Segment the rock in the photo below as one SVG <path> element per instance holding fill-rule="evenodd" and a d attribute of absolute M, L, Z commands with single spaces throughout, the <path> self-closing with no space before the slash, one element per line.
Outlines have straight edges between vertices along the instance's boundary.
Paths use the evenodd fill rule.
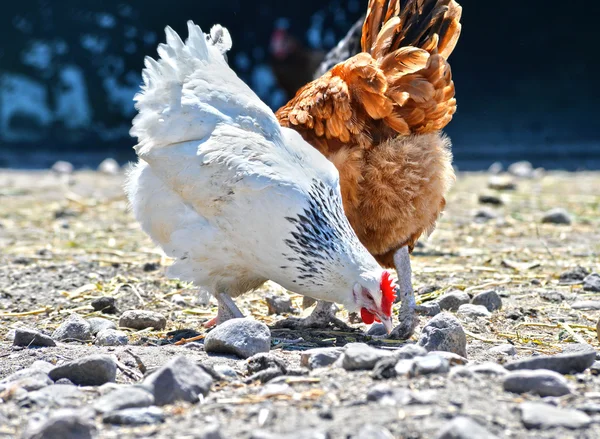
<path fill-rule="evenodd" d="M 489 208 L 481 208 L 474 213 L 473 218 L 476 223 L 485 223 L 489 221 L 498 217 L 498 214 L 493 210 Z"/>
<path fill-rule="evenodd" d="M 116 306 L 116 298 L 112 297 L 105 296 L 92 300 L 91 305 L 95 311 L 99 311 L 105 314 L 116 314 L 119 312 Z"/>
<path fill-rule="evenodd" d="M 371 347 L 363 343 L 349 343 L 346 347 L 341 364 L 345 370 L 372 370 L 376 363 L 384 357 L 393 356 L 392 352 Z"/>
<path fill-rule="evenodd" d="M 539 370 L 521 370 L 509 372 L 503 379 L 503 387 L 505 391 L 516 393 L 532 393 L 537 394 L 543 397 L 550 396 L 562 396 L 571 393 L 567 380 L 561 375 L 556 372 L 541 369 Z"/>
<path fill-rule="evenodd" d="M 413 367 L 414 363 L 412 359 L 402 359 L 398 361 L 397 361 L 394 367 L 394 370 L 395 376 L 401 376 L 399 377 L 407 376 L 411 376 L 413 369 Z"/>
<path fill-rule="evenodd" d="M 467 317 L 471 318 L 484 317 L 489 317 L 492 315 L 485 306 L 481 305 L 467 304 L 463 304 L 458 308 L 457 314 Z"/>
<path fill-rule="evenodd" d="M 68 175 L 72 174 L 74 170 L 74 166 L 70 163 L 66 161 L 58 161 L 54 163 L 54 164 L 51 168 L 51 170 L 57 174 L 62 175 Z"/>
<path fill-rule="evenodd" d="M 27 347 L 34 346 L 48 347 L 52 347 L 57 346 L 55 342 L 51 337 L 33 329 L 23 328 L 17 328 L 15 331 L 15 336 L 13 340 L 13 346 L 23 346 Z"/>
<path fill-rule="evenodd" d="M 572 303 L 571 306 L 572 309 L 583 310 L 600 310 L 600 301 L 584 300 L 582 301 L 577 301 Z"/>
<path fill-rule="evenodd" d="M 76 385 L 85 386 L 99 386 L 108 382 L 115 382 L 117 366 L 115 361 L 111 356 L 105 355 L 91 355 L 86 357 L 71 361 L 56 367 L 49 372 L 50 378 L 55 381 L 63 378 L 67 378 Z"/>
<path fill-rule="evenodd" d="M 274 354 L 262 352 L 254 355 L 247 360 L 246 365 L 247 371 L 250 377 L 246 379 L 247 383 L 257 380 L 264 383 L 283 375 L 287 374 L 287 369 L 285 361 Z"/>
<path fill-rule="evenodd" d="M 414 344 L 406 344 L 398 350 L 394 352 L 394 357 L 398 359 L 412 359 L 421 356 L 427 355 L 428 351 L 420 345 Z"/>
<path fill-rule="evenodd" d="M 301 365 L 310 369 L 326 367 L 333 364 L 343 353 L 343 348 L 331 347 L 333 348 L 317 348 L 308 350 L 301 352 Z"/>
<path fill-rule="evenodd" d="M 97 400 L 94 404 L 94 409 L 100 413 L 105 413 L 130 408 L 135 408 L 148 407 L 154 404 L 155 399 L 150 390 L 143 387 L 134 385 L 120 388 L 104 395 Z"/>
<path fill-rule="evenodd" d="M 55 366 L 55 365 L 46 361 L 41 360 L 37 360 L 33 362 L 29 368 L 30 369 L 40 370 L 46 373 L 49 373 Z"/>
<path fill-rule="evenodd" d="M 431 319 L 424 327 L 420 335 L 418 344 L 423 347 L 428 351 L 446 351 L 455 353 L 463 357 L 467 358 L 466 343 L 466 335 L 459 321 L 453 315 L 446 313 L 441 313 Z"/>
<path fill-rule="evenodd" d="M 391 379 L 397 376 L 397 373 L 395 369 L 398 359 L 394 356 L 381 358 L 375 365 L 371 374 L 372 378 L 375 380 Z"/>
<path fill-rule="evenodd" d="M 600 274 L 596 273 L 592 273 L 584 278 L 583 281 L 583 287 L 584 291 L 596 292 L 600 292 Z"/>
<path fill-rule="evenodd" d="M 431 293 L 440 290 L 442 287 L 440 285 L 432 284 L 430 285 L 425 285 L 419 288 L 415 293 L 415 295 L 422 295 Z M 396 297 L 396 302 L 400 302 L 401 298 L 401 295 L 398 295 L 397 299 Z"/>
<path fill-rule="evenodd" d="M 292 303 L 290 297 L 286 296 L 268 295 L 266 297 L 266 301 L 269 315 L 276 314 L 282 314 L 289 313 L 293 312 Z"/>
<path fill-rule="evenodd" d="M 356 438 L 360 439 L 364 438 L 375 439 L 394 439 L 394 437 L 390 431 L 384 427 L 379 425 L 369 424 L 365 424 L 359 431 Z"/>
<path fill-rule="evenodd" d="M 100 172 L 109 175 L 115 175 L 119 174 L 120 171 L 120 167 L 117 161 L 111 158 L 107 158 L 101 162 L 97 169 L 99 173 Z"/>
<path fill-rule="evenodd" d="M 492 175 L 488 180 L 488 188 L 495 190 L 503 191 L 516 190 L 516 185 L 512 177 L 505 175 Z"/>
<path fill-rule="evenodd" d="M 560 283 L 579 283 L 584 280 L 584 278 L 590 274 L 590 272 L 581 266 L 578 266 L 573 269 L 564 272 L 560 274 L 559 279 Z"/>
<path fill-rule="evenodd" d="M 91 419 L 85 413 L 67 409 L 63 409 L 51 414 L 48 418 L 41 422 L 32 422 L 23 436 L 24 439 L 92 439 L 95 435 L 95 428 Z"/>
<path fill-rule="evenodd" d="M 523 178 L 534 178 L 534 169 L 531 163 L 527 161 L 520 161 L 512 164 L 507 169 L 508 173 L 516 177 Z"/>
<path fill-rule="evenodd" d="M 93 318 L 89 318 L 88 321 L 92 335 L 96 335 L 103 330 L 108 329 L 113 329 L 113 330 L 117 329 L 116 324 L 112 321 L 107 319 L 95 317 Z"/>
<path fill-rule="evenodd" d="M 489 195 L 483 194 L 479 196 L 478 200 L 480 204 L 486 204 L 498 206 L 503 205 L 503 202 L 500 197 L 493 195 Z"/>
<path fill-rule="evenodd" d="M 165 416 L 161 408 L 155 407 L 143 407 L 139 408 L 129 408 L 107 413 L 103 416 L 102 421 L 107 424 L 120 425 L 150 425 L 164 422 Z"/>
<path fill-rule="evenodd" d="M 53 384 L 47 373 L 39 369 L 31 368 L 27 368 L 14 373 L 0 380 L 0 393 L 9 388 L 15 387 L 23 389 L 27 391 L 33 391 L 38 390 Z"/>
<path fill-rule="evenodd" d="M 122 346 L 128 344 L 128 337 L 126 333 L 122 331 L 113 329 L 104 329 L 97 334 L 95 342 L 96 345 L 105 346 Z"/>
<path fill-rule="evenodd" d="M 65 341 L 79 341 L 83 342 L 91 340 L 91 332 L 89 323 L 77 314 L 71 314 L 67 320 L 66 320 L 53 332 L 52 337 L 54 340 Z"/>
<path fill-rule="evenodd" d="M 171 302 L 179 306 L 180 306 L 184 307 L 187 306 L 187 302 L 186 302 L 184 297 L 180 294 L 174 294 L 171 298 Z"/>
<path fill-rule="evenodd" d="M 411 376 L 420 376 L 434 374 L 444 373 L 448 372 L 450 368 L 448 360 L 440 356 L 436 355 L 428 355 L 424 357 L 418 357 L 413 360 L 413 364 L 411 372 Z"/>
<path fill-rule="evenodd" d="M 144 272 L 148 272 L 157 271 L 160 267 L 161 266 L 159 262 L 145 262 L 143 266 L 143 270 Z"/>
<path fill-rule="evenodd" d="M 517 352 L 516 347 L 510 344 L 503 344 L 501 345 L 495 346 L 489 349 L 488 352 L 494 354 L 499 354 L 511 356 L 517 356 Z"/>
<path fill-rule="evenodd" d="M 502 308 L 502 300 L 496 291 L 492 290 L 488 290 L 478 294 L 471 299 L 471 304 L 476 305 L 481 305 L 485 307 L 488 311 L 493 312 Z"/>
<path fill-rule="evenodd" d="M 464 378 L 471 379 L 475 377 L 475 373 L 471 371 L 468 367 L 464 366 L 456 366 L 451 369 L 448 375 L 449 380 L 452 381 L 457 379 L 458 378 Z"/>
<path fill-rule="evenodd" d="M 462 291 L 454 290 L 456 291 L 447 292 L 437 300 L 437 302 L 442 310 L 457 311 L 460 306 L 464 304 L 468 304 L 470 302 L 470 298 L 468 294 Z"/>
<path fill-rule="evenodd" d="M 374 323 L 370 325 L 369 329 L 366 331 L 366 335 L 374 337 L 386 336 L 387 332 L 383 324 L 375 322 Z"/>
<path fill-rule="evenodd" d="M 594 363 L 596 356 L 596 352 L 591 346 L 582 344 L 574 344 L 566 347 L 563 353 L 554 355 L 542 355 L 519 360 L 511 362 L 505 364 L 506 369 L 510 370 L 537 369 L 548 369 L 563 374 L 579 373 L 584 371 Z"/>
<path fill-rule="evenodd" d="M 570 215 L 566 210 L 562 208 L 554 208 L 544 213 L 543 218 L 542 216 L 541 222 L 545 224 L 569 225 L 573 222 Z"/>
<path fill-rule="evenodd" d="M 138 330 L 142 330 L 148 328 L 152 328 L 157 331 L 162 330 L 166 327 L 167 319 L 161 314 L 156 312 L 144 310 L 128 310 L 122 314 L 119 320 L 119 327 L 124 327 Z"/>
<path fill-rule="evenodd" d="M 501 162 L 495 162 L 488 168 L 488 172 L 491 174 L 496 175 L 501 173 L 502 171 L 503 173 L 504 168 Z"/>
<path fill-rule="evenodd" d="M 244 318 L 238 318 L 225 321 L 219 325 L 206 336 L 204 344 L 206 352 L 234 354 L 242 358 L 247 358 L 258 353 L 265 352 L 269 352 L 271 341 L 270 330 L 264 323 Z"/>
<path fill-rule="evenodd" d="M 465 416 L 458 416 L 444 426 L 436 435 L 436 439 L 498 439 L 498 437 L 490 432 L 478 423 L 470 418 Z"/>
<path fill-rule="evenodd" d="M 545 290 L 538 293 L 540 297 L 544 300 L 552 302 L 561 302 L 566 299 L 565 298 L 564 294 L 560 292 L 556 291 L 549 291 Z"/>
<path fill-rule="evenodd" d="M 221 434 L 219 425 L 213 424 L 214 425 L 203 426 L 202 431 L 195 433 L 195 439 L 223 439 L 223 436 Z"/>
<path fill-rule="evenodd" d="M 206 396 L 210 390 L 212 383 L 212 378 L 205 371 L 190 360 L 183 356 L 179 356 L 172 359 L 163 366 L 145 378 L 143 384 L 151 390 L 155 400 L 155 404 L 159 406 L 170 404 L 179 401 L 184 401 L 194 403 L 198 402 L 201 395 Z"/>
<path fill-rule="evenodd" d="M 590 425 L 592 421 L 588 415 L 581 411 L 573 409 L 566 409 L 560 408 L 541 402 L 525 402 L 520 405 L 521 417 L 522 422 L 527 429 L 545 429 L 559 427 L 574 429 L 584 428 Z"/>
<path fill-rule="evenodd" d="M 431 351 L 426 355 L 433 356 L 438 356 L 446 359 L 451 366 L 468 364 L 469 361 L 466 358 L 451 352 L 443 351 Z"/>
<path fill-rule="evenodd" d="M 422 304 L 415 306 L 415 311 L 417 314 L 432 317 L 440 313 L 441 309 L 439 303 L 435 302 L 426 302 Z"/>
<path fill-rule="evenodd" d="M 26 398 L 19 405 L 29 407 L 34 405 L 40 408 L 76 408 L 81 407 L 86 395 L 77 387 L 72 384 L 56 384 L 28 393 Z"/>
<path fill-rule="evenodd" d="M 239 378 L 237 373 L 231 366 L 224 364 L 215 364 L 213 367 L 216 373 L 218 373 L 222 379 L 229 380 L 229 381 L 233 380 L 237 380 Z"/>
<path fill-rule="evenodd" d="M 478 374 L 492 376 L 504 376 L 509 373 L 502 365 L 492 362 L 485 362 L 480 364 L 469 366 L 469 370 L 475 374 Z"/>

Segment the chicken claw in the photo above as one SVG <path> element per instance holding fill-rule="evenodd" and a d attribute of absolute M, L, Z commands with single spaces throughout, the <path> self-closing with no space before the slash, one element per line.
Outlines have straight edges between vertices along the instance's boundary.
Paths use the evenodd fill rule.
<path fill-rule="evenodd" d="M 349 331 L 353 329 L 341 320 L 336 317 L 335 315 L 338 310 L 334 303 L 318 300 L 316 306 L 311 315 L 305 318 L 290 318 L 280 321 L 275 324 L 275 328 L 285 328 L 299 330 L 312 328 L 313 329 L 324 329 L 333 326 L 345 331 Z"/>

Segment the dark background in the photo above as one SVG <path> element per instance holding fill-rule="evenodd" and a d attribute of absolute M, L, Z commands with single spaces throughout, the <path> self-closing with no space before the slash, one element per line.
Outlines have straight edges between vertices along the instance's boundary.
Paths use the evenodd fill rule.
<path fill-rule="evenodd" d="M 277 85 L 270 68 L 269 42 L 275 23 L 289 22 L 289 30 L 311 49 L 328 51 L 366 10 L 367 0 L 305 0 L 300 2 L 233 0 L 212 1 L 202 0 L 23 0 L 4 4 L 0 16 L 0 167 L 46 167 L 59 158 L 69 160 L 78 166 L 94 166 L 109 155 L 123 161 L 133 159 L 132 140 L 127 134 L 134 111 L 131 99 L 139 86 L 144 55 L 156 56 L 156 45 L 164 40 L 163 28 L 168 24 L 184 36 L 188 18 L 193 20 L 206 31 L 216 22 L 230 29 L 234 44 L 229 57 L 230 66 L 275 110 L 287 97 Z M 571 169 L 600 169 L 599 84 L 598 3 L 591 0 L 502 2 L 463 0 L 463 32 L 456 50 L 450 59 L 457 90 L 458 112 L 446 130 L 453 140 L 455 159 L 459 169 L 484 169 L 495 161 L 508 163 L 526 158 L 538 167 Z"/>

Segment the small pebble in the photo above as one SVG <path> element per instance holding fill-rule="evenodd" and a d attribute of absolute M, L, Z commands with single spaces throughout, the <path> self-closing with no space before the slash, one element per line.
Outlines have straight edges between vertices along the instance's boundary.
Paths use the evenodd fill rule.
<path fill-rule="evenodd" d="M 160 263 L 154 262 L 145 262 L 143 266 L 143 270 L 144 272 L 148 272 L 157 271 L 160 267 Z"/>
<path fill-rule="evenodd" d="M 330 348 L 317 348 L 304 351 L 300 353 L 301 365 L 310 369 L 315 369 L 330 366 L 342 355 L 344 349 L 336 347 Z"/>
<path fill-rule="evenodd" d="M 491 174 L 496 175 L 501 173 L 504 169 L 504 167 L 501 162 L 495 162 L 488 168 L 488 172 Z"/>
<path fill-rule="evenodd" d="M 107 297 L 102 297 L 92 300 L 91 305 L 95 311 L 100 311 L 105 314 L 117 314 L 118 310 L 116 306 L 116 300 L 114 297 L 110 297 L 106 296 Z"/>
<path fill-rule="evenodd" d="M 53 384 L 47 373 L 39 369 L 31 368 L 27 368 L 16 372 L 0 380 L 0 393 L 11 388 L 20 388 L 29 391 L 33 391 L 38 390 Z"/>
<path fill-rule="evenodd" d="M 393 356 L 393 352 L 371 347 L 363 343 L 349 343 L 346 347 L 342 360 L 342 367 L 347 370 L 372 370 L 378 361 L 385 357 Z"/>
<path fill-rule="evenodd" d="M 25 439 L 92 439 L 95 435 L 95 428 L 92 419 L 86 414 L 82 412 L 68 409 L 61 409 L 50 414 L 50 416 L 42 421 L 31 421 L 23 437 Z"/>
<path fill-rule="evenodd" d="M 269 295 L 265 297 L 268 309 L 268 315 L 279 314 L 284 314 L 293 312 L 292 302 L 289 296 Z"/>
<path fill-rule="evenodd" d="M 583 412 L 578 410 L 561 408 L 548 404 L 540 402 L 525 402 L 520 405 L 522 422 L 527 429 L 546 429 L 560 427 L 564 427 L 570 429 L 579 429 L 589 426 L 592 420 L 588 415 Z"/>
<path fill-rule="evenodd" d="M 234 354 L 241 358 L 247 358 L 262 352 L 269 352 L 271 341 L 270 329 L 263 323 L 245 318 L 229 319 L 222 323 L 208 333 L 205 339 L 204 344 L 206 352 Z"/>
<path fill-rule="evenodd" d="M 442 310 L 457 311 L 461 305 L 469 303 L 471 299 L 468 294 L 462 291 L 455 291 L 447 292 L 437 300 L 437 302 Z"/>
<path fill-rule="evenodd" d="M 16 328 L 13 343 L 14 346 L 23 346 L 28 347 L 35 346 L 46 347 L 50 347 L 57 346 L 55 342 L 51 337 L 33 329 L 23 328 Z"/>
<path fill-rule="evenodd" d="M 488 180 L 488 186 L 490 189 L 502 191 L 509 191 L 516 190 L 516 185 L 512 177 L 505 175 L 492 175 Z"/>
<path fill-rule="evenodd" d="M 570 270 L 564 272 L 560 274 L 559 279 L 560 283 L 579 283 L 585 279 L 590 273 L 589 271 L 584 268 L 580 266 L 576 266 L 576 267 Z"/>
<path fill-rule="evenodd" d="M 498 214 L 493 210 L 489 208 L 481 208 L 474 213 L 473 217 L 475 222 L 478 223 L 485 223 L 489 221 L 498 217 Z"/>
<path fill-rule="evenodd" d="M 111 356 L 105 355 L 92 355 L 71 361 L 56 367 L 49 372 L 49 377 L 55 381 L 62 378 L 67 378 L 76 385 L 87 386 L 99 386 L 108 382 L 115 382 L 117 366 L 115 361 Z"/>
<path fill-rule="evenodd" d="M 98 317 L 94 317 L 87 320 L 90 325 L 90 330 L 92 335 L 96 335 L 103 330 L 108 329 L 114 329 L 112 330 L 118 329 L 116 325 L 113 321 L 103 318 Z"/>
<path fill-rule="evenodd" d="M 531 163 L 527 161 L 520 161 L 512 164 L 507 168 L 508 173 L 516 177 L 523 178 L 534 178 L 534 169 Z"/>
<path fill-rule="evenodd" d="M 357 438 L 381 439 L 394 439 L 394 437 L 390 431 L 384 427 L 379 425 L 370 424 L 366 424 L 360 429 L 358 433 Z"/>
<path fill-rule="evenodd" d="M 515 356 L 517 355 L 517 351 L 515 347 L 511 344 L 503 344 L 501 345 L 495 346 L 489 349 L 488 352 L 494 354 L 501 354 L 509 356 Z"/>
<path fill-rule="evenodd" d="M 576 301 L 571 304 L 571 308 L 573 309 L 580 310 L 600 310 L 600 301 L 588 300 L 583 300 L 581 301 Z"/>
<path fill-rule="evenodd" d="M 441 313 L 431 319 L 424 327 L 420 335 L 418 344 L 423 347 L 428 351 L 445 351 L 452 352 L 466 358 L 467 357 L 466 344 L 466 335 L 459 321 L 453 315 L 446 313 Z"/>
<path fill-rule="evenodd" d="M 224 364 L 215 364 L 214 366 L 214 370 L 222 377 L 223 377 L 227 380 L 236 380 L 239 378 L 237 373 L 231 366 Z"/>
<path fill-rule="evenodd" d="M 539 292 L 539 296 L 544 300 L 552 302 L 561 302 L 566 299 L 565 298 L 564 294 L 560 292 L 556 291 L 549 291 L 545 290 Z"/>
<path fill-rule="evenodd" d="M 70 163 L 66 161 L 58 161 L 56 162 L 55 162 L 51 169 L 54 172 L 61 175 L 68 175 L 72 174 L 74 170 L 74 166 Z"/>
<path fill-rule="evenodd" d="M 415 306 L 415 311 L 417 314 L 432 317 L 440 313 L 441 313 L 441 308 L 438 302 L 429 301 L 431 302 L 426 302 L 420 305 Z"/>
<path fill-rule="evenodd" d="M 471 299 L 471 304 L 476 305 L 481 305 L 485 307 L 488 311 L 493 312 L 502 308 L 502 300 L 496 291 L 492 290 L 487 290 L 478 294 Z"/>
<path fill-rule="evenodd" d="M 436 291 L 440 290 L 442 287 L 439 285 L 433 284 L 431 285 L 426 285 L 419 288 L 415 293 L 415 295 L 420 295 L 429 294 Z M 401 297 L 399 294 L 397 298 L 396 297 L 396 302 L 400 301 Z"/>
<path fill-rule="evenodd" d="M 540 369 L 548 369 L 563 374 L 579 373 L 583 372 L 593 364 L 596 358 L 596 352 L 591 346 L 582 344 L 567 345 L 562 353 L 554 355 L 541 355 L 514 361 L 504 364 L 508 370 L 520 370 L 527 369 L 531 370 Z"/>
<path fill-rule="evenodd" d="M 394 371 L 396 376 L 400 376 L 401 377 L 406 376 L 410 376 L 412 373 L 414 364 L 414 360 L 410 359 L 402 359 L 398 361 L 397 361 L 394 367 Z"/>
<path fill-rule="evenodd" d="M 120 166 L 117 161 L 111 158 L 107 158 L 101 162 L 97 169 L 99 171 L 98 172 L 109 175 L 115 175 L 119 174 L 120 170 Z"/>
<path fill-rule="evenodd" d="M 438 356 L 443 358 L 447 360 L 451 366 L 468 364 L 468 359 L 457 354 L 451 352 L 443 351 L 432 351 L 427 354 L 429 356 Z"/>
<path fill-rule="evenodd" d="M 172 359 L 163 366 L 158 369 L 144 379 L 143 385 L 151 389 L 156 405 L 160 406 L 168 404 L 172 404 L 178 401 L 184 401 L 194 403 L 198 402 L 201 395 L 205 396 L 209 393 L 212 383 L 212 378 L 201 368 L 185 356 L 179 356 Z"/>
<path fill-rule="evenodd" d="M 165 416 L 161 408 L 155 407 L 141 407 L 139 408 L 129 408 L 111 412 L 105 414 L 102 418 L 103 423 L 117 425 L 128 425 L 132 426 L 139 425 L 150 425 L 164 422 Z"/>
<path fill-rule="evenodd" d="M 186 302 L 184 297 L 180 294 L 174 294 L 171 298 L 171 302 L 179 306 L 180 306 L 184 307 L 187 306 L 187 302 Z"/>
<path fill-rule="evenodd" d="M 572 224 L 572 219 L 570 214 L 564 209 L 560 208 L 554 208 L 544 213 L 543 218 L 542 216 L 541 222 L 545 224 L 568 225 Z"/>
<path fill-rule="evenodd" d="M 96 337 L 95 344 L 101 346 L 120 346 L 127 345 L 129 341 L 126 333 L 122 331 L 118 330 L 110 329 L 106 329 L 99 332 Z"/>
<path fill-rule="evenodd" d="M 513 371 L 505 375 L 503 381 L 503 387 L 505 391 L 516 393 L 532 393 L 537 394 L 543 397 L 550 396 L 562 396 L 571 393 L 568 382 L 561 374 L 548 370 L 520 370 Z"/>
<path fill-rule="evenodd" d="M 166 327 L 167 319 L 161 314 L 156 312 L 144 310 L 128 310 L 122 314 L 119 320 L 119 327 L 123 327 L 140 330 L 151 328 L 158 331 L 162 330 Z"/>
<path fill-rule="evenodd" d="M 584 278 L 583 281 L 583 287 L 584 291 L 595 292 L 600 292 L 600 274 L 596 273 L 592 273 Z"/>
<path fill-rule="evenodd" d="M 509 373 L 502 365 L 492 362 L 486 362 L 470 366 L 469 365 L 469 370 L 475 374 L 478 374 L 492 376 L 503 376 Z"/>
<path fill-rule="evenodd" d="M 91 340 L 92 336 L 91 335 L 90 324 L 80 316 L 76 314 L 72 314 L 53 332 L 52 337 L 54 340 L 65 341 L 76 341 L 85 342 Z"/>
<path fill-rule="evenodd" d="M 127 386 L 117 389 L 102 396 L 94 404 L 94 409 L 100 413 L 105 413 L 128 408 L 133 408 L 148 407 L 154 404 L 154 396 L 149 390 L 142 387 L 133 385 L 134 386 Z"/>
<path fill-rule="evenodd" d="M 467 304 L 463 304 L 458 308 L 457 314 L 460 315 L 471 318 L 484 317 L 489 317 L 492 315 L 485 306 L 481 305 Z"/>
<path fill-rule="evenodd" d="M 418 357 L 427 355 L 428 351 L 423 347 L 419 345 L 415 344 L 406 344 L 394 352 L 394 357 L 398 359 L 412 359 Z"/>
<path fill-rule="evenodd" d="M 479 196 L 478 200 L 480 204 L 487 204 L 492 205 L 499 206 L 503 204 L 503 202 L 500 197 L 493 195 L 487 195 L 483 194 Z"/>
<path fill-rule="evenodd" d="M 448 372 L 450 368 L 448 360 L 438 355 L 428 355 L 424 357 L 418 357 L 414 359 L 411 371 L 411 376 L 420 376 L 434 374 L 444 373 Z"/>
<path fill-rule="evenodd" d="M 436 439 L 498 439 L 498 437 L 490 432 L 478 423 L 470 418 L 465 416 L 458 416 L 444 426 L 436 435 Z"/>
<path fill-rule="evenodd" d="M 86 394 L 77 387 L 72 384 L 58 384 L 61 378 L 53 385 L 45 387 L 39 390 L 28 393 L 26 397 L 21 403 L 25 405 L 33 405 L 37 408 L 78 408 L 82 406 L 86 398 Z"/>

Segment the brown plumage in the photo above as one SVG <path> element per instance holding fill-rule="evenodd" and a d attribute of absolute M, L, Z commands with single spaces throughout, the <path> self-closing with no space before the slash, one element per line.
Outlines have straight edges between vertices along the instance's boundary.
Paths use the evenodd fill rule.
<path fill-rule="evenodd" d="M 362 52 L 337 65 L 320 78 L 301 88 L 293 99 L 276 112 L 281 125 L 293 128 L 334 163 L 340 173 L 340 182 L 345 211 L 360 240 L 383 266 L 393 267 L 393 253 L 400 248 L 407 245 L 411 251 L 420 235 L 431 231 L 445 204 L 444 196 L 455 178 L 451 164 L 450 141 L 439 131 L 448 124 L 456 110 L 455 93 L 448 58 L 456 44 L 460 33 L 461 7 L 453 0 L 406 0 L 401 8 L 399 0 L 370 0 L 362 32 Z"/>

